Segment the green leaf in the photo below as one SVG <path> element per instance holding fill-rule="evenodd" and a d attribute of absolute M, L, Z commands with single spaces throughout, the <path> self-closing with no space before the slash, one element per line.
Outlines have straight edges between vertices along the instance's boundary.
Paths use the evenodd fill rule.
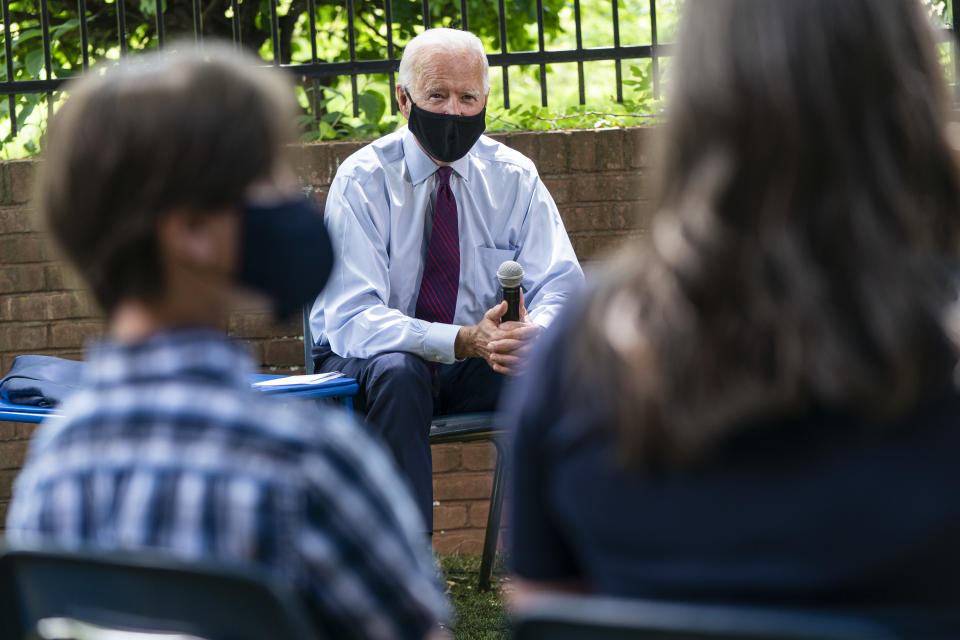
<path fill-rule="evenodd" d="M 332 94 L 335 96 L 340 96 L 340 97 L 344 96 L 344 93 L 332 87 L 325 87 L 319 87 L 323 93 L 327 93 Z"/>
<path fill-rule="evenodd" d="M 327 123 L 334 124 L 343 118 L 346 114 L 336 111 L 332 111 L 324 114 L 320 119 L 323 122 Z"/>
<path fill-rule="evenodd" d="M 51 37 L 52 41 L 56 42 L 65 34 L 79 27 L 80 23 L 79 18 L 72 18 L 59 25 L 53 32 Z"/>
<path fill-rule="evenodd" d="M 18 128 L 22 129 L 24 126 L 28 117 L 31 115 L 35 108 L 36 104 L 35 102 L 29 102 L 29 100 L 27 105 L 21 109 L 17 115 Z"/>
<path fill-rule="evenodd" d="M 140 12 L 144 17 L 155 18 L 156 16 L 156 4 L 155 0 L 140 0 Z M 161 8 L 162 12 L 166 13 L 167 7 L 166 0 L 163 0 Z"/>
<path fill-rule="evenodd" d="M 42 49 L 36 49 L 28 52 L 25 58 L 25 64 L 27 73 L 32 77 L 35 78 L 39 77 L 40 72 L 43 68 L 44 62 Z"/>
<path fill-rule="evenodd" d="M 22 31 L 18 37 L 12 43 L 14 47 L 21 45 L 25 42 L 32 39 L 37 38 L 42 36 L 41 30 L 37 28 L 33 28 Z"/>
<path fill-rule="evenodd" d="M 336 130 L 329 124 L 325 122 L 320 122 L 319 126 L 320 128 L 320 134 L 322 139 L 332 139 L 336 137 Z"/>
<path fill-rule="evenodd" d="M 311 131 L 303 133 L 300 137 L 300 142 L 313 142 L 318 141 L 322 139 L 322 133 L 318 131 Z"/>
<path fill-rule="evenodd" d="M 367 121 L 373 123 L 378 123 L 382 117 L 386 109 L 386 101 L 383 96 L 378 91 L 368 90 L 358 95 L 359 107 Z"/>
<path fill-rule="evenodd" d="M 52 68 L 52 72 L 54 77 L 58 78 L 62 78 L 77 77 L 80 73 L 79 71 L 72 68 L 65 67 L 55 64 L 54 64 Z"/>

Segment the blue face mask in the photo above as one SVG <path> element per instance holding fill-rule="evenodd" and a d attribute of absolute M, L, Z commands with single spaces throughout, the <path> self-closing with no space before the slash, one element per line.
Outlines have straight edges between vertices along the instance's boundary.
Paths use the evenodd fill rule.
<path fill-rule="evenodd" d="M 332 246 L 324 224 L 322 211 L 307 197 L 296 197 L 270 205 L 245 204 L 242 209 L 243 226 L 239 269 L 237 279 L 240 284 L 266 295 L 271 299 L 275 316 L 279 319 L 287 318 L 299 311 L 303 305 L 315 299 L 327 281 L 333 266 Z"/>

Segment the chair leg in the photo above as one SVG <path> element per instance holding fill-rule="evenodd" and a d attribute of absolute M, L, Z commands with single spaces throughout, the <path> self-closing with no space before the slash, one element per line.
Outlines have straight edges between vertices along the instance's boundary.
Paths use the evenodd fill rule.
<path fill-rule="evenodd" d="M 497 453 L 497 459 L 495 465 L 493 481 L 481 563 L 479 574 L 478 588 L 484 591 L 489 589 L 491 585 L 491 576 L 498 542 L 505 480 L 505 457 L 499 437 L 493 440 Z"/>

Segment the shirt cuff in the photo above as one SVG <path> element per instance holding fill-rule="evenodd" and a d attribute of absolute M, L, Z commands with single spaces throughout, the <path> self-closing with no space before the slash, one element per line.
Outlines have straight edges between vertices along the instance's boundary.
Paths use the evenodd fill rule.
<path fill-rule="evenodd" d="M 447 364 L 455 362 L 455 341 L 461 326 L 457 325 L 438 323 L 429 323 L 424 340 L 424 356 L 426 361 Z"/>
<path fill-rule="evenodd" d="M 555 313 L 550 310 L 540 308 L 542 309 L 537 309 L 529 313 L 529 317 L 530 321 L 538 325 L 543 329 L 548 328 L 554 317 Z"/>

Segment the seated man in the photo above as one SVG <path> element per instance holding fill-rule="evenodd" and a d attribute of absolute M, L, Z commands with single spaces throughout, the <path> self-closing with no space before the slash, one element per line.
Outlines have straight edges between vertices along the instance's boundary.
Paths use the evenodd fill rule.
<path fill-rule="evenodd" d="M 292 88 L 277 74 L 208 44 L 202 54 L 154 55 L 82 78 L 50 125 L 40 204 L 55 238 L 89 284 L 108 317 L 109 339 L 90 349 L 88 389 L 69 397 L 61 407 L 66 419 L 52 420 L 38 428 L 15 488 L 7 522 L 7 543 L 94 549 L 160 549 L 183 558 L 253 563 L 299 589 L 322 629 L 333 638 L 425 638 L 448 615 L 416 509 L 387 455 L 343 414 L 275 401 L 250 390 L 247 375 L 254 365 L 248 354 L 221 332 L 228 312 L 247 291 L 261 289 L 279 310 L 295 310 L 318 293 L 331 269 L 330 246 L 319 212 L 297 191 L 283 153 L 293 115 Z M 293 283 L 272 278 L 277 271 L 307 274 Z"/>
<path fill-rule="evenodd" d="M 407 44 L 400 64 L 397 100 L 409 125 L 357 151 L 340 166 L 330 188 L 325 211 L 338 263 L 330 284 L 314 305 L 310 321 L 317 342 L 313 354 L 318 371 L 338 370 L 358 379 L 361 389 L 357 403 L 371 426 L 382 435 L 409 479 L 426 522 L 432 524 L 432 486 L 429 429 L 432 415 L 493 409 L 503 374 L 518 374 L 532 342 L 584 278 L 556 207 L 529 158 L 483 135 L 489 86 L 487 58 L 479 39 L 467 32 L 441 28 L 424 31 Z M 520 322 L 499 322 L 508 307 L 498 301 L 497 268 L 505 260 L 519 261 L 525 272 L 522 288 L 529 313 L 523 310 Z"/>

